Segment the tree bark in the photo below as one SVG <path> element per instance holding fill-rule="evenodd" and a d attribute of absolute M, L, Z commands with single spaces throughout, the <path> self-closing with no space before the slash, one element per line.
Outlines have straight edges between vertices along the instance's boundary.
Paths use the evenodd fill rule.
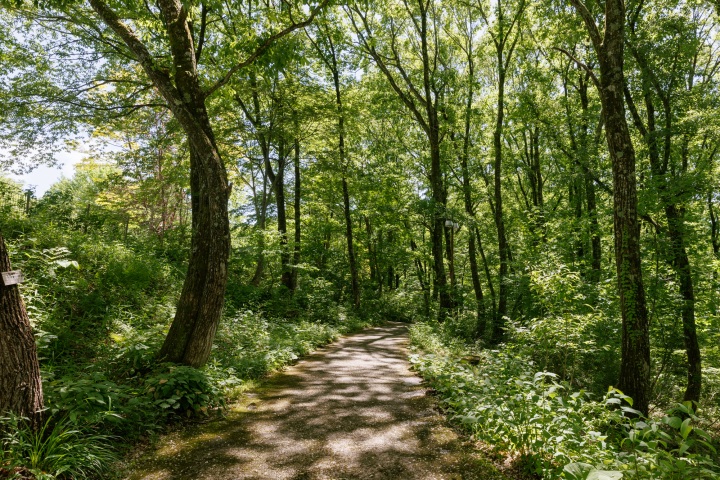
<path fill-rule="evenodd" d="M 229 188 L 224 164 L 217 148 L 205 105 L 205 95 L 200 86 L 197 74 L 197 59 L 187 11 L 179 0 L 159 0 L 158 7 L 164 23 L 174 65 L 173 77 L 155 63 L 155 58 L 135 34 L 103 0 L 90 0 L 91 7 L 127 46 L 165 100 L 187 137 L 191 158 L 191 190 L 193 209 L 191 249 L 188 270 L 173 322 L 159 354 L 162 359 L 197 367 L 203 365 L 208 359 L 222 310 L 227 280 L 227 264 L 230 247 L 228 208 Z"/>
<path fill-rule="evenodd" d="M 625 114 L 623 65 L 624 53 L 625 3 L 621 0 L 608 0 L 605 5 L 605 31 L 602 37 L 591 13 L 580 0 L 571 0 L 586 26 L 599 60 L 600 70 L 599 88 L 606 128 L 606 137 L 612 162 L 614 192 L 613 199 L 614 241 L 617 277 L 622 321 L 622 332 L 621 363 L 618 387 L 634 400 L 633 407 L 644 414 L 648 415 L 650 379 L 650 351 L 648 315 L 642 278 L 640 250 L 640 232 L 637 214 L 637 198 L 635 168 L 635 154 Z"/>
<path fill-rule="evenodd" d="M 43 418 L 43 394 L 36 345 L 26 308 L 20 295 L 18 285 L 5 286 L 0 279 L 0 416 L 10 412 L 28 419 L 31 427 L 36 430 L 41 426 Z M 0 272 L 7 272 L 12 270 L 8 253 L 3 236 L 0 233 Z"/>
<path fill-rule="evenodd" d="M 505 331 L 505 319 L 507 312 L 508 284 L 507 280 L 508 268 L 508 245 L 505 230 L 503 210 L 502 187 L 501 181 L 502 177 L 502 134 L 504 122 L 504 94 L 505 74 L 502 51 L 498 50 L 498 56 L 500 64 L 499 70 L 496 123 L 493 135 L 494 165 L 494 200 L 495 206 L 494 219 L 498 235 L 499 269 L 499 279 L 498 306 L 496 315 L 493 321 L 491 340 L 493 344 L 498 344 L 503 340 Z"/>
<path fill-rule="evenodd" d="M 298 266 L 300 262 L 301 232 L 301 182 L 300 159 L 300 142 L 298 138 L 294 139 L 294 180 L 295 184 L 294 193 L 294 237 L 293 256 L 292 279 L 292 289 L 293 293 L 297 288 L 298 282 Z"/>

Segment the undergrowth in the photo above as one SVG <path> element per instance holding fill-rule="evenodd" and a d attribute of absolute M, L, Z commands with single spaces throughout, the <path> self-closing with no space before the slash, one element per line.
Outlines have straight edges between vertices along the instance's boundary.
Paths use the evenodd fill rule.
<path fill-rule="evenodd" d="M 562 478 L 577 480 L 598 479 L 720 479 L 720 467 L 712 437 L 696 426 L 700 421 L 690 404 L 680 404 L 661 417 L 645 418 L 628 406 L 633 401 L 612 386 L 602 399 L 582 390 L 577 390 L 554 373 L 542 371 L 527 357 L 504 350 L 478 350 L 442 335 L 442 325 L 421 323 L 411 326 L 411 340 L 417 351 L 410 357 L 414 367 L 437 391 L 451 419 L 464 427 L 476 438 L 508 457 L 516 459 L 525 473 L 551 479 Z"/>
<path fill-rule="evenodd" d="M 157 355 L 174 315 L 174 305 L 183 281 L 182 259 L 167 258 L 167 250 L 153 250 L 139 240 L 116 241 L 90 231 L 57 228 L 53 223 L 34 223 L 31 219 L 4 226 L 14 266 L 24 271 L 26 280 L 21 289 L 36 336 L 48 422 L 36 433 L 21 419 L 10 417 L 1 419 L 0 478 L 52 479 L 113 478 L 112 462 L 133 444 L 155 436 L 167 426 L 219 414 L 255 382 L 340 336 L 374 323 L 379 316 L 350 311 L 330 294 L 331 284 L 308 277 L 293 298 L 286 292 L 259 287 L 243 298 L 230 298 L 207 365 L 199 369 L 157 361 Z"/>

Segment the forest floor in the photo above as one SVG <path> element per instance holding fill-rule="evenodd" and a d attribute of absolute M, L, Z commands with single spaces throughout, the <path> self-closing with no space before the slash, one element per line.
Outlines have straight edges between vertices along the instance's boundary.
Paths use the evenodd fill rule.
<path fill-rule="evenodd" d="M 407 359 L 407 330 L 405 325 L 390 323 L 342 339 L 313 353 L 294 365 L 268 379 L 264 386 L 231 409 L 225 418 L 190 427 L 167 435 L 136 461 L 128 478 L 133 480 L 226 479 L 286 480 L 337 479 L 391 479 L 396 480 L 469 479 L 498 480 L 507 478 L 465 438 L 450 427 L 438 407 L 436 398 L 427 395 L 420 378 L 410 371 Z"/>

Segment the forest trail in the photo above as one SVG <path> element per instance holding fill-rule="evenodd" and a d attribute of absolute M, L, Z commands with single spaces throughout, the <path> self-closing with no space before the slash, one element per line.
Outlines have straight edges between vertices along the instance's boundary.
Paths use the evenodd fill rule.
<path fill-rule="evenodd" d="M 440 479 L 502 479 L 506 478 L 450 428 L 437 410 L 435 398 L 426 396 L 420 379 L 410 371 L 407 359 L 407 329 L 405 325 L 390 323 L 342 339 L 306 357 L 299 363 L 272 377 L 250 403 L 232 410 L 226 419 L 212 422 L 166 436 L 139 464 L 131 480 L 228 479 L 280 480 L 361 479 L 425 480 Z"/>

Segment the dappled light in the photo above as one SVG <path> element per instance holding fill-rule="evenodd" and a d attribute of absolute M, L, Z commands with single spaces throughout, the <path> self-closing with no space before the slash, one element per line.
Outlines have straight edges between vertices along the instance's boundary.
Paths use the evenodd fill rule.
<path fill-rule="evenodd" d="M 426 395 L 426 389 L 408 367 L 406 325 L 392 324 L 388 327 L 374 328 L 346 338 L 309 356 L 298 364 L 271 378 L 261 393 L 223 420 L 210 423 L 164 440 L 155 452 L 150 453 L 133 479 L 241 478 L 246 479 L 402 478 L 407 479 L 493 478 L 493 468 L 486 466 L 480 469 L 455 432 L 444 425 L 433 398 Z"/>

